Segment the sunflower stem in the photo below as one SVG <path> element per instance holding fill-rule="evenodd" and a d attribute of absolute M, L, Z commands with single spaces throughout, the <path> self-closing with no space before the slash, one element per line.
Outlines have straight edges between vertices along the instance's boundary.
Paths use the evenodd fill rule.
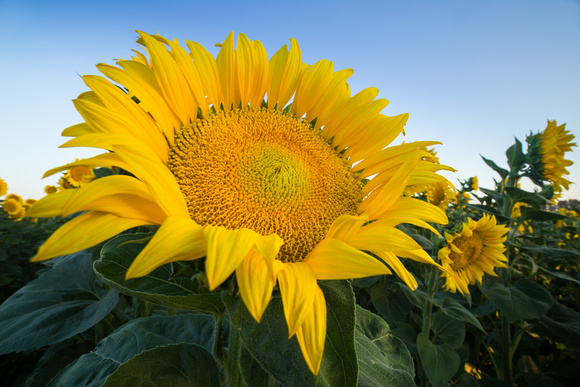
<path fill-rule="evenodd" d="M 216 328 L 213 347 L 212 351 L 214 356 L 222 366 L 226 367 L 227 363 L 227 360 L 223 352 L 223 325 L 224 315 L 219 313 L 216 317 Z"/>

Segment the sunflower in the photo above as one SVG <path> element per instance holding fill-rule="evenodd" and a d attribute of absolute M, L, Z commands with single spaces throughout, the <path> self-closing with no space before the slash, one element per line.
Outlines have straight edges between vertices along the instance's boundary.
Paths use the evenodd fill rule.
<path fill-rule="evenodd" d="M 562 176 L 570 174 L 565 167 L 571 166 L 573 162 L 565 159 L 565 153 L 571 151 L 576 144 L 572 142 L 575 136 L 565 129 L 566 123 L 558 126 L 555 120 L 548 122 L 546 129 L 542 132 L 537 134 L 528 136 L 527 140 L 529 147 L 528 153 L 532 170 L 530 176 L 534 182 L 541 185 L 542 181 L 550 181 L 557 195 L 563 188 L 568 189 L 571 182 Z"/>
<path fill-rule="evenodd" d="M 436 182 L 432 184 L 427 187 L 426 196 L 427 201 L 443 210 L 445 210 L 451 202 L 455 199 L 456 193 L 455 189 L 450 183 L 445 181 L 446 182 Z"/>
<path fill-rule="evenodd" d="M 391 117 L 380 114 L 389 101 L 376 98 L 379 90 L 368 88 L 351 97 L 347 81 L 353 70 L 334 71 L 332 62 L 324 59 L 310 66 L 302 62 L 299 46 L 293 38 L 269 59 L 262 43 L 240 34 L 235 49 L 233 32 L 226 38 L 216 59 L 199 43 L 186 41 L 189 53 L 176 41 L 140 32 L 140 42 L 148 53 L 117 62 L 118 67 L 99 63 L 98 69 L 114 83 L 100 76 L 83 76 L 91 91 L 82 94 L 73 102 L 86 122 L 67 128 L 62 135 L 73 137 L 63 147 L 84 146 L 106 149 L 106 153 L 50 170 L 45 176 L 81 165 L 88 167 L 116 166 L 132 174 L 103 176 L 76 190 L 64 190 L 45 197 L 32 207 L 29 216 L 48 217 L 86 211 L 61 227 L 39 249 L 34 262 L 85 249 L 137 225 L 160 225 L 159 229 L 127 271 L 126 278 L 140 277 L 169 262 L 204 258 L 209 290 L 214 290 L 235 272 L 240 296 L 255 319 L 259 322 L 277 283 L 282 297 L 290 338 L 295 334 L 309 369 L 318 374 L 324 347 L 327 315 L 325 298 L 316 280 L 359 278 L 396 272 L 413 290 L 418 285 L 396 256 L 437 265 L 415 241 L 394 226 L 405 222 L 437 231 L 426 222 L 447 223 L 443 210 L 423 201 L 401 196 L 407 185 L 428 184 L 443 180 L 436 172 L 444 167 L 427 160 L 431 155 L 421 148 L 438 143 L 426 141 L 387 147 L 403 130 L 408 114 Z"/>
<path fill-rule="evenodd" d="M 47 195 L 52 194 L 58 192 L 58 187 L 50 185 L 46 185 L 48 186 L 45 186 L 44 191 Z"/>
<path fill-rule="evenodd" d="M 6 198 L 2 204 L 3 210 L 10 215 L 11 218 L 16 217 L 18 217 L 21 212 L 23 211 L 23 207 L 22 202 L 14 198 Z"/>
<path fill-rule="evenodd" d="M 477 191 L 478 189 L 478 180 L 477 176 L 473 176 L 475 177 L 471 177 L 468 182 L 469 186 L 469 190 L 472 191 Z"/>
<path fill-rule="evenodd" d="M 469 294 L 468 285 L 473 285 L 477 280 L 480 284 L 485 273 L 494 276 L 498 276 L 494 271 L 494 267 L 506 267 L 507 259 L 503 253 L 505 249 L 503 244 L 506 239 L 505 235 L 509 229 L 504 225 L 498 225 L 494 216 L 485 215 L 477 222 L 470 218 L 462 225 L 462 229 L 458 232 L 453 234 L 445 233 L 447 245 L 439 250 L 438 257 L 445 271 L 441 275 L 446 278 L 446 289 L 454 293 L 458 290 L 463 294 Z"/>
<path fill-rule="evenodd" d="M 4 196 L 8 191 L 8 186 L 6 182 L 2 179 L 0 177 L 0 196 Z"/>

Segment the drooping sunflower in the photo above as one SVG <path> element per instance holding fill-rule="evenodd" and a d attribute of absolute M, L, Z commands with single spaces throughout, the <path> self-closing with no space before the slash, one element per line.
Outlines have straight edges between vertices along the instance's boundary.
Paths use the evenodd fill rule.
<path fill-rule="evenodd" d="M 19 217 L 21 213 L 23 213 L 24 209 L 23 208 L 22 202 L 16 199 L 12 198 L 7 198 L 2 204 L 3 210 L 12 218 Z"/>
<path fill-rule="evenodd" d="M 480 283 L 484 274 L 498 276 L 494 271 L 494 267 L 506 267 L 507 259 L 503 253 L 505 249 L 504 243 L 508 229 L 505 225 L 498 225 L 495 216 L 485 215 L 477 222 L 470 218 L 462 226 L 461 230 L 453 234 L 444 233 L 448 245 L 439 250 L 438 257 L 445 271 L 441 275 L 446 278 L 446 289 L 454 293 L 458 290 L 463 294 L 469 294 L 468 285 L 473 285 L 476 281 Z"/>
<path fill-rule="evenodd" d="M 8 191 L 8 186 L 4 179 L 3 181 L 3 179 L 0 178 L 0 196 L 4 196 Z"/>
<path fill-rule="evenodd" d="M 118 67 L 104 64 L 96 66 L 110 80 L 97 76 L 82 77 L 91 90 L 73 101 L 85 122 L 66 129 L 62 135 L 74 137 L 63 147 L 84 146 L 106 149 L 106 153 L 50 170 L 45 176 L 80 165 L 91 167 L 116 166 L 133 174 L 106 176 L 75 190 L 63 190 L 40 199 L 28 214 L 33 217 L 48 217 L 86 211 L 57 230 L 39 250 L 35 262 L 82 250 L 138 225 L 160 225 L 159 229 L 128 270 L 126 278 L 140 277 L 169 262 L 205 258 L 205 268 L 210 291 L 217 287 L 235 272 L 240 296 L 258 323 L 277 284 L 280 289 L 290 336 L 296 335 L 307 365 L 316 375 L 322 358 L 326 328 L 326 302 L 316 280 L 343 279 L 397 273 L 413 290 L 418 284 L 396 256 L 437 265 L 415 241 L 394 226 L 404 222 L 435 230 L 426 222 L 447 223 L 443 210 L 423 201 L 401 195 L 408 185 L 429 184 L 443 179 L 435 172 L 445 167 L 428 161 L 429 153 L 422 149 L 437 142 L 425 141 L 387 147 L 403 130 L 408 114 L 391 117 L 380 114 L 389 101 L 376 98 L 379 91 L 370 87 L 351 97 L 347 81 L 353 70 L 334 71 L 332 62 L 323 60 L 311 65 L 303 63 L 297 42 L 293 39 L 269 59 L 262 44 L 240 33 L 235 49 L 233 33 L 226 38 L 216 59 L 199 43 L 186 41 L 189 53 L 176 41 L 140 32 L 140 42 L 148 53 L 117 62 Z"/>
<path fill-rule="evenodd" d="M 540 185 L 544 181 L 548 181 L 552 183 L 556 195 L 564 189 L 568 189 L 571 182 L 563 176 L 569 174 L 567 167 L 571 166 L 573 162 L 565 159 L 565 153 L 571 151 L 576 144 L 572 142 L 575 136 L 565 129 L 566 123 L 558 126 L 555 120 L 548 122 L 547 127 L 543 132 L 528 136 L 527 140 L 529 148 L 528 152 L 532 169 L 530 176 L 534 182 Z"/>

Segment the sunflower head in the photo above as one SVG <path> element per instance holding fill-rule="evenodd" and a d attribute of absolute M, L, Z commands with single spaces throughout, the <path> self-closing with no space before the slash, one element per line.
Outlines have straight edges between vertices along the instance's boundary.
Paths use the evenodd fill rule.
<path fill-rule="evenodd" d="M 209 290 L 215 290 L 234 273 L 241 297 L 253 317 L 259 322 L 277 284 L 281 295 L 290 338 L 295 334 L 310 371 L 318 373 L 324 347 L 326 327 L 326 301 L 317 281 L 366 277 L 395 272 L 414 290 L 418 283 L 399 261 L 399 256 L 438 266 L 414 240 L 395 227 L 405 222 L 436 231 L 429 223 L 447 224 L 445 213 L 435 205 L 402 194 L 409 187 L 421 187 L 446 180 L 436 172 L 454 169 L 440 164 L 428 148 L 438 142 L 424 141 L 388 146 L 404 129 L 408 115 L 386 116 L 381 113 L 389 101 L 377 98 L 378 90 L 370 87 L 352 96 L 347 81 L 353 70 L 334 71 L 332 61 L 304 64 L 298 44 L 293 38 L 269 59 L 263 45 L 240 34 L 235 45 L 233 32 L 225 39 L 216 58 L 198 43 L 187 41 L 188 52 L 175 40 L 139 32 L 145 52 L 132 59 L 119 61 L 117 66 L 98 64 L 98 69 L 108 78 L 86 75 L 83 79 L 91 90 L 80 95 L 73 103 L 86 122 L 67 128 L 62 134 L 73 138 L 62 146 L 87 146 L 105 149 L 106 153 L 47 171 L 45 176 L 69 169 L 60 185 L 80 183 L 78 192 L 62 190 L 40 200 L 28 213 L 33 217 L 54 216 L 86 211 L 56 231 L 39 250 L 34 260 L 42 260 L 84 249 L 139 225 L 160 225 L 159 229 L 129 268 L 126 278 L 140 277 L 169 262 L 203 259 Z M 117 167 L 129 173 L 105 176 L 83 185 L 94 178 L 91 169 L 106 166 Z"/>
<path fill-rule="evenodd" d="M 23 209 L 23 206 L 21 201 L 13 198 L 6 198 L 2 204 L 3 208 L 4 211 L 10 215 L 10 217 L 18 217 L 18 216 Z"/>
<path fill-rule="evenodd" d="M 2 179 L 0 177 L 0 196 L 4 196 L 8 191 L 8 186 L 6 182 Z"/>
<path fill-rule="evenodd" d="M 528 149 L 528 158 L 531 169 L 529 176 L 537 185 L 543 185 L 544 180 L 551 182 L 556 192 L 560 192 L 564 189 L 569 189 L 570 181 L 563 176 L 569 174 L 567 167 L 571 166 L 573 162 L 565 159 L 565 153 L 571 151 L 576 144 L 572 142 L 575 136 L 565 129 L 566 123 L 558 126 L 556 121 L 548 121 L 546 129 L 542 132 L 536 134 L 532 134 L 527 137 Z"/>
<path fill-rule="evenodd" d="M 507 227 L 503 225 L 497 225 L 495 217 L 484 215 L 478 222 L 469 219 L 458 232 L 451 234 L 445 233 L 447 245 L 439 250 L 438 257 L 444 269 L 448 269 L 441 274 L 446 280 L 446 289 L 454 293 L 458 290 L 463 294 L 469 294 L 468 285 L 473 285 L 477 282 L 481 283 L 484 274 L 498 276 L 494 271 L 494 267 L 506 267 L 507 259 L 503 253 L 505 249 L 503 243 L 506 239 Z"/>
<path fill-rule="evenodd" d="M 454 187 L 447 182 L 436 182 L 428 186 L 426 193 L 426 197 L 428 202 L 444 210 L 447 208 L 450 203 L 454 200 L 456 196 L 456 192 Z"/>
<path fill-rule="evenodd" d="M 45 194 L 50 195 L 48 194 L 52 194 L 58 192 L 58 187 L 50 185 L 46 185 L 44 189 Z"/>

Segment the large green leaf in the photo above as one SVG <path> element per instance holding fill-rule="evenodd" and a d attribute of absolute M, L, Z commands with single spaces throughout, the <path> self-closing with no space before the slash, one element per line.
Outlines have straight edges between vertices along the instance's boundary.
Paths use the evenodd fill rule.
<path fill-rule="evenodd" d="M 480 330 L 485 334 L 486 333 L 484 329 L 478 319 L 468 310 L 462 305 L 458 302 L 448 297 L 445 297 L 442 302 L 440 306 L 440 311 L 447 315 L 456 319 L 464 321 L 469 323 L 476 327 Z"/>
<path fill-rule="evenodd" d="M 530 207 L 520 207 L 522 218 L 528 220 L 544 221 L 551 220 L 563 220 L 567 218 L 566 216 L 556 212 L 545 211 Z"/>
<path fill-rule="evenodd" d="M 543 197 L 535 192 L 529 192 L 516 187 L 506 187 L 505 190 L 507 194 L 511 197 L 513 203 L 521 202 L 537 206 L 541 206 L 546 204 L 549 202 Z"/>
<path fill-rule="evenodd" d="M 51 382 L 50 386 L 101 386 L 109 375 L 113 373 L 119 366 L 143 351 L 175 344 L 183 343 L 196 344 L 211 352 L 213 346 L 216 326 L 214 317 L 207 315 L 182 314 L 175 316 L 158 316 L 142 318 L 130 321 L 115 331 L 99 343 L 94 351 L 81 357 L 60 372 Z"/>
<path fill-rule="evenodd" d="M 454 349 L 458 348 L 463 344 L 465 336 L 465 323 L 440 311 L 433 314 L 432 329 L 435 335 L 435 338 L 441 340 L 441 342 L 450 346 Z"/>
<path fill-rule="evenodd" d="M 507 318 L 511 322 L 538 318 L 550 309 L 553 303 L 553 298 L 549 291 L 536 283 L 526 279 L 520 279 L 512 287 L 507 287 L 497 279 L 486 276 L 480 288 L 482 292 L 490 301 L 494 303 L 497 307 Z"/>
<path fill-rule="evenodd" d="M 313 375 L 307 367 L 295 336 L 288 340 L 288 331 L 281 298 L 277 295 L 272 298 L 259 323 L 254 320 L 239 297 L 224 296 L 224 302 L 227 307 L 233 328 L 238 330 L 245 347 L 257 362 L 283 386 L 310 386 L 314 385 L 331 386 L 356 386 L 358 371 L 354 339 L 355 313 L 354 293 L 348 281 L 321 281 L 319 285 L 324 293 L 327 306 L 327 333 L 324 353 L 320 370 L 318 376 Z"/>
<path fill-rule="evenodd" d="M 181 343 L 156 348 L 142 352 L 118 367 L 116 371 L 107 378 L 102 387 L 137 386 L 181 386 L 220 387 L 220 374 L 216 363 L 210 352 L 197 344 Z"/>
<path fill-rule="evenodd" d="M 240 386 L 244 387 L 263 386 L 267 386 L 272 378 L 260 365 L 246 348 L 243 344 L 239 333 L 237 329 L 230 329 L 229 342 L 227 353 L 228 360 L 225 365 L 226 367 L 226 380 L 228 386 Z"/>
<path fill-rule="evenodd" d="M 356 311 L 356 322 L 355 339 L 359 368 L 358 386 L 414 386 L 414 366 L 412 358 L 404 343 L 392 334 L 388 325 L 383 319 L 367 310 L 357 306 Z"/>
<path fill-rule="evenodd" d="M 198 281 L 187 276 L 175 276 L 172 264 L 163 265 L 144 277 L 125 280 L 126 271 L 140 251 L 144 248 L 145 244 L 137 242 L 152 235 L 143 233 L 121 235 L 108 242 L 101 250 L 101 259 L 95 262 L 94 268 L 100 278 L 110 286 L 122 292 L 145 300 L 174 308 L 201 311 L 217 314 L 221 313 L 225 308 L 221 301 L 220 293 L 210 293 L 205 287 L 200 287 Z"/>
<path fill-rule="evenodd" d="M 511 171 L 515 173 L 519 172 L 526 159 L 526 157 L 522 149 L 522 144 L 516 137 L 515 141 L 516 141 L 514 145 L 507 149 L 506 154 L 509 166 Z"/>
<path fill-rule="evenodd" d="M 370 295 L 371 301 L 378 312 L 386 318 L 392 324 L 396 322 L 404 321 L 406 316 L 409 314 L 412 306 L 405 293 L 399 287 L 404 285 L 394 284 L 388 293 L 387 292 L 385 286 L 381 284 L 377 284 L 370 289 Z"/>
<path fill-rule="evenodd" d="M 118 292 L 96 287 L 90 252 L 81 252 L 60 258 L 51 269 L 19 290 L 4 302 L 0 307 L 0 354 L 33 349 L 56 343 L 69 338 L 90 328 L 99 322 L 114 309 L 118 301 Z"/>
<path fill-rule="evenodd" d="M 428 336 L 422 332 L 417 335 L 417 343 L 420 360 L 424 370 L 429 380 L 434 387 L 438 387 L 452 378 L 458 370 L 460 363 L 460 358 L 456 351 L 450 346 L 446 344 L 435 345 L 430 341 Z"/>

